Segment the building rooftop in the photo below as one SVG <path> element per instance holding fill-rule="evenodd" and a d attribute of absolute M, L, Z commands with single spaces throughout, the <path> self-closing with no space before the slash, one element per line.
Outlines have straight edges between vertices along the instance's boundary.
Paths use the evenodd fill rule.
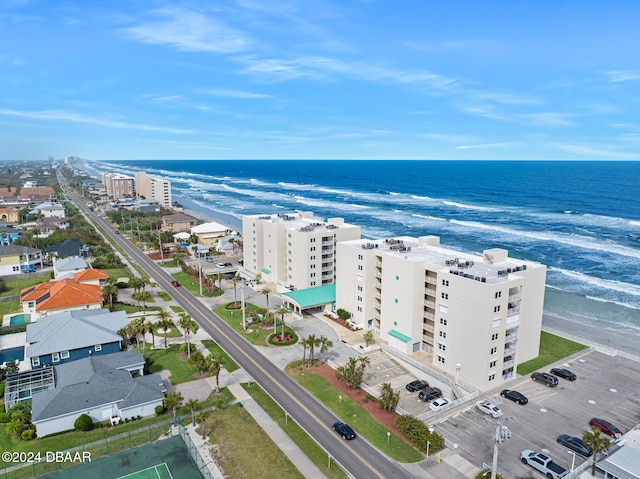
<path fill-rule="evenodd" d="M 100 286 L 96 285 L 79 283 L 74 279 L 62 279 L 62 280 L 43 283 L 22 290 L 20 302 L 31 301 L 36 301 L 36 311 L 48 310 L 89 304 L 100 303 L 104 300 Z"/>
<path fill-rule="evenodd" d="M 284 223 L 288 229 L 294 229 L 303 232 L 313 232 L 334 230 L 340 228 L 350 228 L 356 226 L 345 222 L 342 218 L 330 218 L 325 221 L 314 217 L 312 213 L 303 213 L 276 214 L 266 215 L 253 215 L 253 217 L 264 221 L 268 221 L 275 224 Z"/>

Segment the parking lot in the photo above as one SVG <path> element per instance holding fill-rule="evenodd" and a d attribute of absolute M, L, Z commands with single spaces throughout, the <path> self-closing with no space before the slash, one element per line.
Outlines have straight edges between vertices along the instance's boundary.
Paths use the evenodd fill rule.
<path fill-rule="evenodd" d="M 553 366 L 570 368 L 579 377 L 571 382 L 560 378 L 558 386 L 552 388 L 531 380 L 528 375 L 506 384 L 506 388 L 516 390 L 528 397 L 529 403 L 523 406 L 501 398 L 498 391 L 489 399 L 503 410 L 503 417 L 498 420 L 508 428 L 513 436 L 499 447 L 498 470 L 507 477 L 518 478 L 533 478 L 544 477 L 540 473 L 520 462 L 520 452 L 525 449 L 539 451 L 546 450 L 556 463 L 570 470 L 574 456 L 569 450 L 556 442 L 557 435 L 564 434 L 581 437 L 591 417 L 605 418 L 619 427 L 623 433 L 640 423 L 640 364 L 618 357 L 612 357 L 592 351 L 574 356 L 569 362 L 558 363 Z M 436 430 L 459 446 L 460 454 L 479 467 L 484 463 L 491 464 L 493 452 L 496 420 L 475 410 L 473 402 L 463 408 L 445 412 L 433 419 Z M 588 459 L 575 455 L 575 467 Z"/>

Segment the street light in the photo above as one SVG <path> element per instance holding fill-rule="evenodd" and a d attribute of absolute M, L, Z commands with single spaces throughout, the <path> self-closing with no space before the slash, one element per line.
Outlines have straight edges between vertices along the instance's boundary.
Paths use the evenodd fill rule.
<path fill-rule="evenodd" d="M 571 454 L 572 454 L 573 458 L 572 459 L 571 471 L 569 472 L 573 472 L 575 463 L 576 455 L 576 453 L 572 451 L 566 451 Z"/>
<path fill-rule="evenodd" d="M 200 293 L 201 298 L 203 294 L 202 287 L 202 275 L 201 256 L 199 252 L 198 253 L 198 263 L 199 277 Z"/>
<path fill-rule="evenodd" d="M 389 445 L 390 441 L 390 434 L 392 434 L 388 431 L 387 433 L 388 443 Z"/>
<path fill-rule="evenodd" d="M 339 402 L 341 406 L 342 403 L 342 395 L 339 395 Z"/>
<path fill-rule="evenodd" d="M 426 453 L 426 459 L 430 458 L 429 457 L 430 440 L 427 440 Z M 429 426 L 428 429 L 430 435 L 433 434 L 434 430 L 434 428 L 433 426 Z"/>

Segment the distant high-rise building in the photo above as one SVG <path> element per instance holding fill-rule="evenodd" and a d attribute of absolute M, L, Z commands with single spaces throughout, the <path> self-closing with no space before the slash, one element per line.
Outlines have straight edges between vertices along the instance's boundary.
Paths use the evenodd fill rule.
<path fill-rule="evenodd" d="M 135 183 L 136 195 L 138 199 L 155 199 L 163 207 L 170 208 L 172 205 L 171 183 L 168 181 L 150 177 L 147 176 L 145 172 L 138 172 L 135 176 Z"/>
<path fill-rule="evenodd" d="M 127 198 L 133 198 L 135 194 L 134 185 L 134 178 L 125 176 L 120 174 L 108 173 L 102 173 L 102 182 L 105 187 L 106 192 L 108 196 L 115 200 Z"/>

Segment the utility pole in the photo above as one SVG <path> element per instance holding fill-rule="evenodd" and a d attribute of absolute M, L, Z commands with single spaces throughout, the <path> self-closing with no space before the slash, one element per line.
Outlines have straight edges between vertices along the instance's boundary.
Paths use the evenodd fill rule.
<path fill-rule="evenodd" d="M 199 277 L 200 293 L 201 298 L 202 296 L 202 275 L 201 256 L 199 252 L 198 253 L 198 263 Z"/>
<path fill-rule="evenodd" d="M 242 283 L 241 288 L 241 302 L 242 318 L 243 330 L 246 330 L 246 316 L 245 305 L 244 290 L 244 286 Z"/>
<path fill-rule="evenodd" d="M 496 479 L 497 470 L 498 452 L 498 446 L 512 436 L 508 428 L 501 423 L 503 422 L 497 422 L 494 437 L 494 446 L 493 459 L 491 473 L 491 479 Z"/>

